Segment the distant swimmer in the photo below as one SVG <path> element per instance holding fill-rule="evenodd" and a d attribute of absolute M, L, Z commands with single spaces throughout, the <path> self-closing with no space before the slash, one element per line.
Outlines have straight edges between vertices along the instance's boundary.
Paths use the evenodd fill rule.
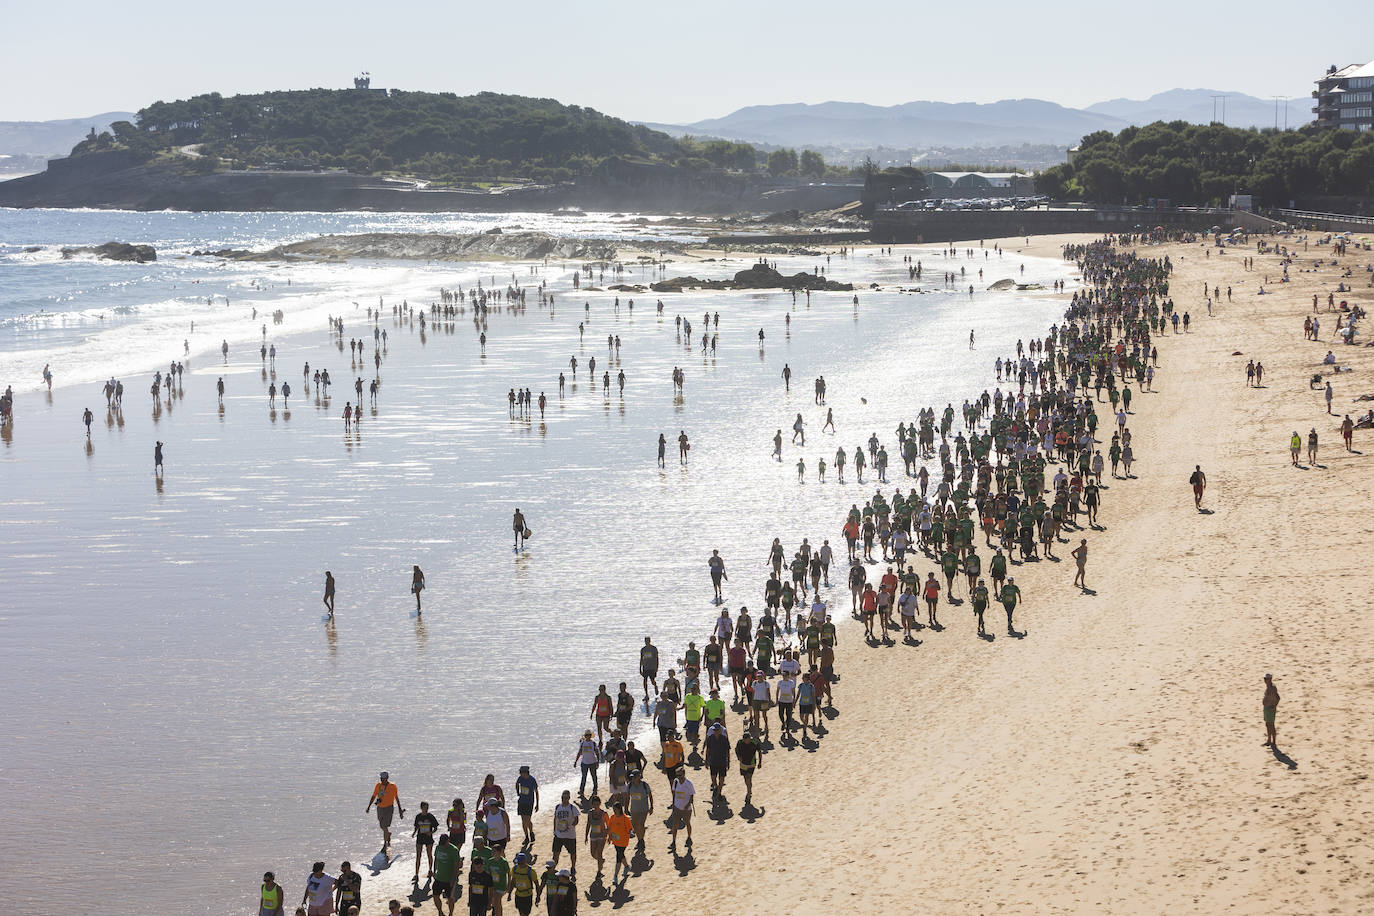
<path fill-rule="evenodd" d="M 329 612 L 329 617 L 331 621 L 334 615 L 335 593 L 336 588 L 335 581 L 331 571 L 327 570 L 325 574 L 325 585 L 324 589 L 323 602 Z"/>
<path fill-rule="evenodd" d="M 514 548 L 517 552 L 521 550 L 527 530 L 525 518 L 519 508 L 515 508 L 512 524 L 514 535 Z"/>
<path fill-rule="evenodd" d="M 421 613 L 421 592 L 425 589 L 426 583 L 424 574 L 418 565 L 414 565 L 413 570 L 411 590 L 415 597 L 418 617 Z"/>
<path fill-rule="evenodd" d="M 88 408 L 86 408 L 83 413 L 82 418 L 86 428 L 86 433 L 89 440 L 91 433 L 91 427 L 94 417 L 92 411 Z"/>

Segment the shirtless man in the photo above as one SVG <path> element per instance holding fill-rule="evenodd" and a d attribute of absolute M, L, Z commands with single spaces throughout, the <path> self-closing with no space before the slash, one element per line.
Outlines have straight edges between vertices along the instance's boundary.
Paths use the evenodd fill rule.
<path fill-rule="evenodd" d="M 1196 508 L 1201 509 L 1201 501 L 1206 485 L 1206 478 L 1205 473 L 1201 471 L 1200 465 L 1195 465 L 1195 470 L 1191 476 L 1189 481 L 1192 486 Z"/>
<path fill-rule="evenodd" d="M 1279 693 L 1273 683 L 1272 674 L 1265 674 L 1263 678 L 1265 689 L 1262 700 L 1263 714 L 1266 731 L 1266 739 L 1264 746 L 1277 749 L 1276 740 L 1276 712 L 1280 697 Z"/>
<path fill-rule="evenodd" d="M 526 528 L 526 520 L 519 508 L 515 508 L 512 524 L 514 535 L 514 548 L 516 552 L 519 552 L 523 545 L 524 539 L 524 532 Z"/>
<path fill-rule="evenodd" d="M 1077 569 L 1074 584 L 1086 591 L 1085 572 L 1086 564 L 1088 557 L 1088 546 L 1085 538 L 1080 540 L 1080 545 L 1070 552 L 1075 561 Z"/>

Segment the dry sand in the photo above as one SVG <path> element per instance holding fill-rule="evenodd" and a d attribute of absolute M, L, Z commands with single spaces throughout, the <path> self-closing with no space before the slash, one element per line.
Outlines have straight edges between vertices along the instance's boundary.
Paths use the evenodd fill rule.
<path fill-rule="evenodd" d="M 1370 784 L 1374 730 L 1364 705 L 1374 684 L 1365 551 L 1374 540 L 1374 489 L 1368 469 L 1374 433 L 1357 430 L 1353 455 L 1342 448 L 1336 422 L 1307 381 L 1329 347 L 1355 370 L 1335 380 L 1337 410 L 1356 414 L 1355 394 L 1374 393 L 1374 350 L 1333 345 L 1335 314 L 1323 313 L 1322 343 L 1302 340 L 1302 316 L 1338 282 L 1335 270 L 1299 274 L 1272 295 L 1255 295 L 1266 273 L 1279 277 L 1276 256 L 1259 256 L 1255 271 L 1242 270 L 1240 251 L 1207 259 L 1200 245 L 1148 249 L 1174 258 L 1173 300 L 1194 317 L 1193 333 L 1161 338 L 1156 393 L 1140 393 L 1132 419 L 1137 479 L 1111 481 L 1090 546 L 1087 595 L 1075 590 L 1068 543 L 1056 549 L 1064 560 L 1013 567 L 1026 599 L 1016 618 L 1024 638 L 1006 637 L 995 605 L 987 614 L 993 641 L 978 640 L 968 606 L 942 606 L 943 633 L 922 632 L 922 645 L 869 648 L 842 629 L 835 694 L 839 712 L 815 751 L 775 749 L 756 778 L 757 819 L 741 819 L 742 786 L 732 770 L 720 824 L 713 822 L 706 772 L 691 773 L 699 789 L 694 857 L 673 860 L 660 819 L 650 819 L 650 867 L 613 902 L 634 913 L 1125 912 L 1353 913 L 1374 911 L 1374 788 Z M 1278 754 L 1262 746 L 1261 676 L 1271 671 L 1281 695 Z M 1293 469 L 1288 462 L 1287 437 L 1315 426 L 1323 441 L 1319 466 Z M 1007 249 L 1057 257 L 1066 236 L 1006 240 Z M 1194 510 L 1188 477 L 1196 463 L 1209 475 L 1204 514 Z M 1243 365 L 1253 356 L 1266 364 L 1265 388 L 1247 390 Z M 1223 289 L 1222 301 L 1209 319 L 1200 292 L 1204 280 Z M 1358 272 L 1351 301 L 1374 305 L 1368 274 Z M 667 788 L 656 770 L 649 775 L 662 812 Z M 547 851 L 548 823 L 540 820 L 540 859 Z M 1366 265 L 1374 256 L 1361 251 L 1346 261 Z M 1299 267 L 1326 253 L 1314 246 Z"/>

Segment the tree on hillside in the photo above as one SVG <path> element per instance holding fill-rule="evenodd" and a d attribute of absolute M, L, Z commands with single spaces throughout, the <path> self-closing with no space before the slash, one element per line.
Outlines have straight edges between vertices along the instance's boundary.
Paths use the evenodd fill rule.
<path fill-rule="evenodd" d="M 817 152 L 810 150 L 805 150 L 800 154 L 799 171 L 804 177 L 819 178 L 824 176 L 826 171 L 826 165 L 822 156 Z"/>
<path fill-rule="evenodd" d="M 798 169 L 798 157 L 794 149 L 779 149 L 770 153 L 768 157 L 768 171 L 771 176 L 778 177 L 796 173 Z"/>

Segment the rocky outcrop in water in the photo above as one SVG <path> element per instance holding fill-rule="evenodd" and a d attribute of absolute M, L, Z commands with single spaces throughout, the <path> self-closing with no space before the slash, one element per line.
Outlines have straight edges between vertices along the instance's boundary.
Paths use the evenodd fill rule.
<path fill-rule="evenodd" d="M 615 260 L 618 243 L 601 240 L 556 237 L 537 232 L 512 232 L 495 229 L 479 234 L 454 235 L 433 233 L 377 233 L 353 235 L 329 235 L 281 246 L 262 252 L 245 252 L 240 250 L 198 251 L 194 254 L 241 260 L 267 261 L 278 260 L 345 260 L 349 259 L 458 261 L 502 259 L 521 260 L 537 260 L 545 257 L 589 261 Z"/>
<path fill-rule="evenodd" d="M 854 290 L 853 284 L 834 282 L 816 274 L 802 273 L 786 276 L 765 264 L 758 263 L 745 270 L 739 271 L 732 280 L 702 280 L 690 276 L 674 278 L 651 284 L 650 288 L 657 292 L 680 292 L 686 289 L 736 290 L 765 289 L 810 290 L 821 291 L 850 291 Z"/>
<path fill-rule="evenodd" d="M 66 260 L 78 255 L 93 254 L 104 259 L 129 262 L 144 263 L 156 261 L 157 257 L 155 249 L 151 246 L 112 241 L 98 246 L 74 247 L 65 247 L 61 249 L 62 257 Z"/>

